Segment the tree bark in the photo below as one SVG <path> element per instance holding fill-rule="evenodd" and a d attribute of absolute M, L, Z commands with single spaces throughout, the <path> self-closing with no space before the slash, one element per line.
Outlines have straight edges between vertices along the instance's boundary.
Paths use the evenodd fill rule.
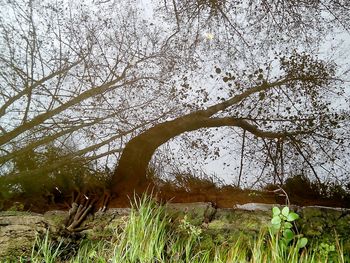
<path fill-rule="evenodd" d="M 144 132 L 130 140 L 126 145 L 120 159 L 112 180 L 112 192 L 119 195 L 122 194 L 133 194 L 134 190 L 137 193 L 142 193 L 148 186 L 149 182 L 146 175 L 148 166 L 153 154 L 157 148 L 166 142 L 170 139 L 187 131 L 192 131 L 204 127 L 203 118 L 201 118 L 199 114 L 195 113 L 184 116 L 171 121 L 165 122 L 157 125 Z"/>

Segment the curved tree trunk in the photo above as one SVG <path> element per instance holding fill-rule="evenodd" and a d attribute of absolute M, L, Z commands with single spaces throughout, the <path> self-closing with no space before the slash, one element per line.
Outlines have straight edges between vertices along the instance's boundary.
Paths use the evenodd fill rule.
<path fill-rule="evenodd" d="M 248 90 L 223 102 L 214 105 L 204 110 L 199 110 L 189 114 L 180 117 L 173 120 L 158 124 L 130 140 L 126 145 L 120 159 L 112 179 L 111 190 L 113 194 L 122 195 L 132 195 L 133 192 L 140 193 L 144 192 L 147 188 L 149 183 L 147 179 L 147 174 L 148 165 L 156 149 L 170 139 L 185 132 L 193 131 L 202 128 L 229 126 L 237 126 L 259 137 L 272 138 L 282 138 L 293 135 L 307 132 L 277 132 L 263 131 L 243 119 L 231 117 L 211 117 L 216 113 L 238 103 L 252 94 L 284 84 L 290 80 L 285 79 L 268 84 L 266 83 Z"/>
<path fill-rule="evenodd" d="M 172 121 L 164 122 L 153 127 L 130 140 L 126 145 L 114 174 L 112 181 L 112 192 L 118 194 L 132 194 L 133 192 L 140 193 L 144 191 L 148 186 L 149 182 L 146 175 L 149 163 L 156 149 L 170 139 L 187 131 L 193 131 L 205 126 L 204 119 L 200 117 L 200 114 L 196 113 L 194 114 L 190 114 L 176 119 Z"/>
<path fill-rule="evenodd" d="M 285 137 L 292 134 L 261 131 L 256 127 L 241 119 L 229 118 L 230 117 L 220 118 L 208 118 L 197 112 L 197 113 L 186 115 L 177 119 L 159 124 L 153 127 L 130 140 L 126 145 L 112 179 L 111 191 L 118 195 L 132 195 L 133 192 L 140 193 L 144 192 L 147 188 L 150 182 L 147 179 L 147 174 L 148 165 L 156 149 L 170 139 L 182 133 L 199 129 L 204 128 L 226 126 L 238 126 L 260 137 L 275 138 Z"/>

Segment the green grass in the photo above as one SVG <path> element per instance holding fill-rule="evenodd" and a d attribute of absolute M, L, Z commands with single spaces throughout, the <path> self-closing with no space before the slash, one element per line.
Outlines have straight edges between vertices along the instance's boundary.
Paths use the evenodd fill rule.
<path fill-rule="evenodd" d="M 186 217 L 174 221 L 167 215 L 165 207 L 158 205 L 150 196 L 144 196 L 140 199 L 136 198 L 130 215 L 119 231 L 115 231 L 115 236 L 112 241 L 101 240 L 97 241 L 84 240 L 80 245 L 76 253 L 72 253 L 71 257 L 63 261 L 60 256 L 68 253 L 62 253 L 70 247 L 64 246 L 60 243 L 51 242 L 48 234 L 41 239 L 37 239 L 33 248 L 30 262 L 95 262 L 99 263 L 110 262 L 116 263 L 121 262 L 140 263 L 161 262 L 172 263 L 191 262 L 195 263 L 247 262 L 292 262 L 350 262 L 349 254 L 345 254 L 340 241 L 336 240 L 335 244 L 310 244 L 304 248 L 300 248 L 293 242 L 287 245 L 283 245 L 282 238 L 279 234 L 273 233 L 269 229 L 263 230 L 253 239 L 247 239 L 243 234 L 234 241 L 210 246 L 204 246 L 203 232 L 201 228 L 190 224 Z M 28 262 L 23 259 L 22 262 Z"/>

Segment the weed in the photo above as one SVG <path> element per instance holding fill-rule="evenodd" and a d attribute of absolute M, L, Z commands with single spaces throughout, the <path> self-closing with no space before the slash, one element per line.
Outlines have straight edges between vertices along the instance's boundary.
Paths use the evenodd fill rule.
<path fill-rule="evenodd" d="M 291 241 L 296 241 L 296 246 L 300 249 L 306 246 L 307 242 L 308 242 L 307 238 L 300 236 L 302 235 L 297 235 L 292 231 L 293 226 L 292 222 L 293 222 L 299 218 L 299 215 L 291 211 L 287 205 L 281 210 L 277 207 L 273 207 L 272 211 L 273 215 L 271 222 L 272 224 L 271 231 L 279 241 L 280 243 L 279 245 L 283 247 L 287 247 Z"/>

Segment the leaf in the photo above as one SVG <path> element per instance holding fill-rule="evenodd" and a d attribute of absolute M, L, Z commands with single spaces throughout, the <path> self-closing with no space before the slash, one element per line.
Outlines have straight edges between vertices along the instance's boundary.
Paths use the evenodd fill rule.
<path fill-rule="evenodd" d="M 287 222 L 284 223 L 284 228 L 287 229 L 289 229 L 293 227 L 293 225 L 291 223 Z"/>
<path fill-rule="evenodd" d="M 265 93 L 264 92 L 260 92 L 259 95 L 259 100 L 264 100 L 265 98 Z"/>
<path fill-rule="evenodd" d="M 291 229 L 287 229 L 283 231 L 283 236 L 288 240 L 292 240 L 294 238 L 294 234 L 293 231 L 289 230 Z"/>
<path fill-rule="evenodd" d="M 288 206 L 287 206 L 283 208 L 282 211 L 282 215 L 286 217 L 288 217 L 290 211 Z"/>
<path fill-rule="evenodd" d="M 272 212 L 273 212 L 273 216 L 281 215 L 280 214 L 281 212 L 279 208 L 277 207 L 273 207 Z"/>
<path fill-rule="evenodd" d="M 299 239 L 297 243 L 297 245 L 300 249 L 301 248 L 305 247 L 308 242 L 308 239 L 304 237 L 300 239 Z"/>
<path fill-rule="evenodd" d="M 275 216 L 271 219 L 271 223 L 274 225 L 278 225 L 279 223 L 279 226 L 281 222 L 281 218 L 279 216 Z"/>
<path fill-rule="evenodd" d="M 291 222 L 297 220 L 299 217 L 299 215 L 293 212 L 292 212 L 290 213 L 289 213 L 287 217 L 287 221 Z"/>

